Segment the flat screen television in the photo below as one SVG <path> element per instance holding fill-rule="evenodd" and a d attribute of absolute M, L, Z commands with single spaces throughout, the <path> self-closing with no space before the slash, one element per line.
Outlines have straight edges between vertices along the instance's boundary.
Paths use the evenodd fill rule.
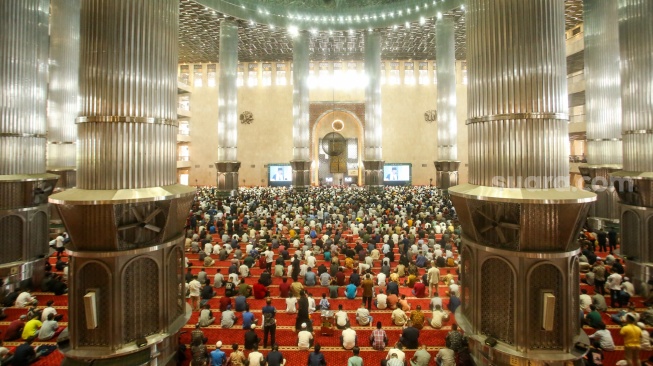
<path fill-rule="evenodd" d="M 384 167 L 383 173 L 384 185 L 402 185 L 409 184 L 412 180 L 412 164 L 403 164 L 397 163 L 395 164 L 385 164 Z"/>
<path fill-rule="evenodd" d="M 290 186 L 292 182 L 292 169 L 290 164 L 268 164 L 268 185 L 273 186 Z"/>

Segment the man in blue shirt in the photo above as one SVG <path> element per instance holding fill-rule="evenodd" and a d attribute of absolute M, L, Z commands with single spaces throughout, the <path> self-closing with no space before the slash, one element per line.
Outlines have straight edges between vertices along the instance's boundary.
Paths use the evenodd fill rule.
<path fill-rule="evenodd" d="M 454 314 L 455 314 L 456 309 L 461 305 L 461 301 L 457 296 L 453 295 L 449 297 L 450 298 L 448 306 L 449 311 Z"/>
<path fill-rule="evenodd" d="M 356 297 L 357 289 L 356 285 L 352 283 L 350 283 L 346 288 L 345 294 L 348 299 L 353 299 Z"/>
<path fill-rule="evenodd" d="M 326 361 L 324 355 L 320 351 L 321 347 L 318 343 L 314 347 L 314 351 L 309 354 L 307 365 L 308 363 L 308 366 L 324 366 L 326 365 Z"/>
<path fill-rule="evenodd" d="M 323 286 L 327 286 L 329 285 L 331 281 L 331 277 L 328 272 L 325 272 L 320 275 L 320 284 Z"/>
<path fill-rule="evenodd" d="M 316 284 L 316 275 L 313 271 L 312 273 L 312 268 L 309 267 L 305 275 L 305 283 L 303 283 L 307 286 L 315 286 Z"/>
<path fill-rule="evenodd" d="M 221 351 L 222 344 L 221 340 L 216 343 L 216 349 L 210 353 L 212 364 L 214 366 L 222 366 L 225 360 L 226 356 L 225 352 Z"/>
<path fill-rule="evenodd" d="M 252 324 L 256 324 L 257 321 L 254 316 L 253 313 L 250 312 L 249 305 L 245 305 L 245 311 L 242 315 L 243 323 L 243 329 L 250 329 L 250 328 Z"/>
<path fill-rule="evenodd" d="M 420 268 L 424 268 L 427 262 L 427 258 L 423 255 L 421 251 L 420 251 L 415 261 L 416 266 Z"/>
<path fill-rule="evenodd" d="M 244 312 L 247 307 L 246 297 L 241 295 L 237 295 L 235 299 L 235 311 L 240 312 Z"/>
<path fill-rule="evenodd" d="M 390 281 L 387 284 L 386 291 L 388 295 L 393 294 L 398 295 L 399 293 L 399 287 L 397 283 L 398 282 Z"/>

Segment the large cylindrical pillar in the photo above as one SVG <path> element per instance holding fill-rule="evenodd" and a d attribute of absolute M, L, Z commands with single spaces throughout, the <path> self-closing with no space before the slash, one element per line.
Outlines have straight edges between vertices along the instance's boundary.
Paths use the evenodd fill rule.
<path fill-rule="evenodd" d="M 176 0 L 88 0 L 82 2 L 80 13 L 80 83 L 81 109 L 77 124 L 78 145 L 77 168 L 77 187 L 54 195 L 50 199 L 56 206 L 72 240 L 66 247 L 70 256 L 69 301 L 69 342 L 61 348 L 68 359 L 113 359 L 115 363 L 134 364 L 144 359 L 157 364 L 172 364 L 176 352 L 177 334 L 191 315 L 185 303 L 183 245 L 183 226 L 194 195 L 194 189 L 176 184 L 177 85 L 178 39 L 178 4 Z"/>
<path fill-rule="evenodd" d="M 382 159 L 382 124 L 381 89 L 381 34 L 377 31 L 369 31 L 365 33 L 364 46 L 364 51 L 365 73 L 367 79 L 367 83 L 365 91 L 365 117 L 364 140 L 364 157 L 363 162 L 365 170 L 365 185 L 372 189 L 380 189 L 383 185 L 383 170 L 384 162 Z"/>
<path fill-rule="evenodd" d="M 220 194 L 227 195 L 238 188 L 238 171 L 241 163 L 237 161 L 237 146 L 238 120 L 237 103 L 238 99 L 237 90 L 238 48 L 238 25 L 236 20 L 228 18 L 222 20 L 220 26 L 219 43 L 220 47 L 219 58 L 220 68 L 218 90 L 218 159 L 215 165 L 217 170 L 217 187 Z"/>
<path fill-rule="evenodd" d="M 291 163 L 293 171 L 292 185 L 296 189 L 304 190 L 310 186 L 310 145 L 309 122 L 309 92 L 308 81 L 310 61 L 309 56 L 309 35 L 308 31 L 301 31 L 293 40 L 293 159 Z"/>
<path fill-rule="evenodd" d="M 76 151 L 77 129 L 75 122 L 80 110 L 79 91 L 80 5 L 80 0 L 51 0 L 50 46 L 49 51 L 50 56 L 47 125 L 48 123 L 47 167 L 48 171 L 60 176 L 57 187 L 64 190 L 76 186 Z"/>
<path fill-rule="evenodd" d="M 566 68 L 564 30 L 564 2 L 557 0 L 470 0 L 467 13 L 469 90 L 468 94 L 470 183 L 449 188 L 463 230 L 461 257 L 462 304 L 455 317 L 468 336 L 476 364 L 526 365 L 534 361 L 558 366 L 583 356 L 573 345 L 580 339 L 586 339 L 578 320 L 578 246 L 576 239 L 594 194 L 569 188 Z M 499 341 L 489 353 L 484 341 L 490 337 Z"/>
<path fill-rule="evenodd" d="M 607 219 L 618 219 L 619 215 L 618 198 L 614 188 L 609 182 L 609 173 L 620 170 L 622 166 L 621 115 L 621 92 L 620 74 L 614 71 L 619 68 L 620 58 L 619 53 L 618 6 L 617 1 L 603 0 L 585 0 L 583 10 L 584 19 L 585 65 L 587 145 L 587 164 L 582 164 L 579 168 L 585 182 L 585 188 L 597 194 L 597 199 L 590 211 L 590 215 L 600 220 Z"/>
<path fill-rule="evenodd" d="M 52 192 L 57 180 L 57 175 L 46 174 L 46 106 L 48 58 L 48 32 L 49 0 L 27 0 L 23 1 L 4 1 L 0 3 L 0 157 L 0 244 L 0 278 L 7 278 L 8 283 L 15 285 L 32 279 L 37 283 L 43 272 L 43 259 L 48 253 L 48 232 L 49 218 L 48 197 Z"/>
<path fill-rule="evenodd" d="M 438 159 L 434 162 L 436 169 L 436 184 L 438 188 L 445 189 L 458 184 L 458 168 L 461 162 L 457 160 L 457 124 L 456 109 L 457 105 L 456 88 L 455 36 L 455 27 L 454 20 L 449 17 L 437 19 L 435 36 L 436 46 L 436 58 L 437 66 L 436 71 L 438 83 L 437 88 L 437 141 Z"/>
<path fill-rule="evenodd" d="M 648 287 L 647 282 L 653 274 L 653 249 L 651 245 L 653 238 L 653 102 L 651 96 L 653 92 L 653 26 L 650 21 L 653 16 L 653 2 L 645 0 L 619 0 L 619 27 L 621 71 L 622 125 L 623 153 L 623 171 L 615 172 L 611 175 L 621 202 L 621 254 L 627 258 L 627 274 L 632 277 L 637 289 L 646 291 Z"/>

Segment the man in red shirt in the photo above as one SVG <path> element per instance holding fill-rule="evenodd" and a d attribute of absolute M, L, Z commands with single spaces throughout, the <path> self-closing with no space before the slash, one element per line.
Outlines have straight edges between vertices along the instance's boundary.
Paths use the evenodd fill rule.
<path fill-rule="evenodd" d="M 263 299 L 265 298 L 267 293 L 267 289 L 264 285 L 259 282 L 253 285 L 253 287 L 254 299 Z"/>
<path fill-rule="evenodd" d="M 284 276 L 282 279 L 282 283 L 279 285 L 280 297 L 285 298 L 287 298 L 290 291 L 290 285 L 287 280 L 288 280 L 288 278 Z"/>
<path fill-rule="evenodd" d="M 223 296 L 220 300 L 220 305 L 219 307 L 221 312 L 222 312 L 226 311 L 228 306 L 231 305 L 231 298 L 227 296 Z"/>
<path fill-rule="evenodd" d="M 419 278 L 418 280 L 414 285 L 412 292 L 412 294 L 418 298 L 421 298 L 425 296 L 425 291 L 426 287 Z"/>
<path fill-rule="evenodd" d="M 345 275 L 343 267 L 342 269 L 341 267 L 339 271 L 336 275 L 336 281 L 339 287 L 340 286 L 344 286 L 345 284 Z"/>
<path fill-rule="evenodd" d="M 4 338 L 5 341 L 11 341 L 15 340 L 20 339 L 24 327 L 27 320 L 27 315 L 21 315 L 19 319 L 12 321 L 8 326 L 5 331 Z"/>

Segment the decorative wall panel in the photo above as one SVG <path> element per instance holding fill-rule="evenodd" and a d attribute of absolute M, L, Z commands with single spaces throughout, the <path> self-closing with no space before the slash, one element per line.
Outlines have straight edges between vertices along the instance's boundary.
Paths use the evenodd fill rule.
<path fill-rule="evenodd" d="M 48 229 L 49 225 L 47 212 L 39 211 L 34 214 L 31 219 L 29 235 L 30 239 L 30 252 L 34 257 L 47 255 L 49 251 Z"/>
<path fill-rule="evenodd" d="M 495 338 L 512 345 L 514 341 L 515 281 L 515 275 L 512 269 L 504 260 L 498 259 L 488 259 L 483 264 L 481 271 L 481 296 L 483 300 L 481 311 L 481 333 Z"/>
<path fill-rule="evenodd" d="M 552 350 L 561 350 L 563 347 L 563 338 L 564 332 L 561 331 L 563 320 L 563 296 L 560 284 L 563 280 L 561 273 L 554 265 L 544 264 L 536 267 L 531 273 L 528 280 L 529 298 L 529 340 L 531 349 Z M 553 330 L 547 331 L 542 329 L 543 297 L 543 292 L 551 292 L 555 297 L 555 304 L 554 313 Z M 575 293 L 572 297 L 579 297 Z M 574 323 L 572 323 L 572 327 L 576 328 Z"/>
<path fill-rule="evenodd" d="M 16 215 L 11 215 L 0 218 L 0 264 L 8 263 L 18 261 L 21 259 L 23 254 L 24 222 L 22 218 Z"/>
<path fill-rule="evenodd" d="M 467 318 L 471 318 L 474 308 L 472 300 L 472 288 L 474 284 L 475 277 L 474 276 L 474 269 L 471 251 L 467 247 L 463 247 L 461 254 L 462 266 L 461 265 L 462 271 L 460 281 L 461 282 L 462 294 L 461 299 L 463 312 Z"/>
<path fill-rule="evenodd" d="M 168 304 L 170 315 L 170 319 L 175 319 L 184 313 L 186 304 L 185 297 L 185 285 L 184 272 L 185 264 L 183 252 L 180 248 L 175 248 L 169 253 L 168 266 L 169 285 L 170 303 Z"/>
<path fill-rule="evenodd" d="M 124 270 L 122 281 L 123 285 L 123 310 L 124 322 L 122 331 L 123 333 L 123 342 L 128 343 L 134 341 L 140 337 L 145 337 L 158 332 L 161 328 L 160 323 L 159 312 L 155 310 L 159 308 L 160 285 L 159 276 L 159 270 L 158 266 L 154 260 L 147 258 L 134 259 Z"/>
<path fill-rule="evenodd" d="M 623 227 L 628 229 L 621 232 L 621 254 L 631 258 L 640 258 L 640 249 L 639 245 L 640 241 L 640 237 L 641 225 L 639 216 L 635 212 L 628 210 L 623 213 L 621 222 Z"/>
<path fill-rule="evenodd" d="M 108 310 L 112 307 L 111 286 L 112 275 L 104 265 L 97 263 L 91 262 L 83 265 L 79 270 L 75 278 L 75 286 L 80 296 L 84 296 L 88 291 L 92 290 L 96 291 L 96 298 L 98 327 L 94 329 L 87 329 L 85 320 L 86 318 L 86 307 L 79 307 L 81 321 L 70 323 L 72 327 L 76 330 L 74 333 L 78 340 L 77 344 L 82 347 L 107 347 L 111 346 L 111 312 Z"/>

